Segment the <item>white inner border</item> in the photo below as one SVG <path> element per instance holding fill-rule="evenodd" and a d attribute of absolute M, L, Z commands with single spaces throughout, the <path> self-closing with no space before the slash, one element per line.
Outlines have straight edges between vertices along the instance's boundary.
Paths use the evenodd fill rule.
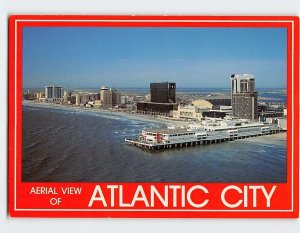
<path fill-rule="evenodd" d="M 38 20 L 30 19 L 27 20 L 23 19 L 16 19 L 15 22 L 15 65 L 14 69 L 15 75 L 14 79 L 15 83 L 15 128 L 14 137 L 15 141 L 14 148 L 14 211 L 58 211 L 56 212 L 64 211 L 70 211 L 99 212 L 109 212 L 107 211 L 116 212 L 118 211 L 123 212 L 293 212 L 294 200 L 294 193 L 293 195 L 294 187 L 293 167 L 294 163 L 294 129 L 295 128 L 291 127 L 292 134 L 291 141 L 292 139 L 291 164 L 291 209 L 286 209 L 272 210 L 268 209 L 250 210 L 230 210 L 226 209 L 222 210 L 202 209 L 121 209 L 117 209 L 115 208 L 111 209 L 107 208 L 103 209 L 59 209 L 61 208 L 53 209 L 23 209 L 17 208 L 17 164 L 17 151 L 16 147 L 17 143 L 17 111 L 18 113 L 17 104 L 17 49 L 17 37 L 18 22 L 134 22 L 189 22 L 193 23 L 208 22 L 212 23 L 215 22 L 231 22 L 235 23 L 242 22 L 258 22 L 262 23 L 269 22 L 283 22 L 292 24 L 291 41 L 291 50 L 292 48 L 291 57 L 291 71 L 292 85 L 291 89 L 292 103 L 291 111 L 292 117 L 292 121 L 290 124 L 294 125 L 294 20 L 121 20 L 123 19 L 117 20 L 48 20 L 36 19 Z M 287 53 L 288 56 L 288 50 Z"/>

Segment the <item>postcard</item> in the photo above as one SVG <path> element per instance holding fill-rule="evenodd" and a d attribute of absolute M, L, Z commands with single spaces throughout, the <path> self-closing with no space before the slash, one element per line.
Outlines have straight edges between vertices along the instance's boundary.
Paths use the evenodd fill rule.
<path fill-rule="evenodd" d="M 134 218 L 298 218 L 299 212 L 299 18 L 291 16 L 130 16 L 44 15 L 12 15 L 9 19 L 9 132 L 8 152 L 9 162 L 9 192 L 8 209 L 10 217 L 91 217 Z"/>

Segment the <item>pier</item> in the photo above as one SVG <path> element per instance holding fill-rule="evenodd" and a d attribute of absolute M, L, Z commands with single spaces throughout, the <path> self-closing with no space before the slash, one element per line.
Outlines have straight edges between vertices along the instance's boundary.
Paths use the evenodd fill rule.
<path fill-rule="evenodd" d="M 253 131 L 235 134 L 236 135 L 230 135 L 225 131 L 221 131 L 207 132 L 207 137 L 201 139 L 193 138 L 195 139 L 182 140 L 170 142 L 159 143 L 157 142 L 152 143 L 144 141 L 139 138 L 135 139 L 124 139 L 130 145 L 136 146 L 136 147 L 149 150 L 154 150 L 173 149 L 178 148 L 189 147 L 214 144 L 226 142 L 238 140 L 254 137 L 257 137 L 279 133 L 284 131 L 277 128 L 272 128 L 265 132 L 257 131 Z"/>

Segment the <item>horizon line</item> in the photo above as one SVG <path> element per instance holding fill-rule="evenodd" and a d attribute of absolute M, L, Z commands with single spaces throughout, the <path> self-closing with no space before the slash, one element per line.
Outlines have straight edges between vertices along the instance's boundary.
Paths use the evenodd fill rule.
<path fill-rule="evenodd" d="M 176 87 L 176 89 L 232 89 L 229 87 Z M 46 85 L 49 86 L 57 86 L 62 87 L 65 89 L 100 89 L 101 87 L 102 86 L 96 87 L 65 87 L 61 85 Z M 122 87 L 108 86 L 109 88 L 122 89 L 143 89 L 147 88 L 150 89 L 150 87 L 144 87 L 146 86 L 140 87 Z M 256 89 L 287 89 L 287 87 L 256 87 Z M 44 86 L 42 87 L 22 87 L 22 89 L 41 89 L 46 87 Z"/>

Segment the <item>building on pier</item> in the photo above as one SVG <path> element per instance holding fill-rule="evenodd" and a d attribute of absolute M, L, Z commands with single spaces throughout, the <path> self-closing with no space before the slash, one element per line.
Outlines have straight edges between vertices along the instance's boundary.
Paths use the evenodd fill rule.
<path fill-rule="evenodd" d="M 140 136 L 140 140 L 145 142 L 148 143 L 154 143 L 158 144 L 165 143 L 180 143 L 198 140 L 205 139 L 207 136 L 207 132 L 203 130 L 204 131 L 187 131 L 187 129 L 176 128 L 174 129 L 170 129 L 166 128 L 168 129 L 147 129 L 143 130 L 141 135 Z"/>
<path fill-rule="evenodd" d="M 206 126 L 200 127 L 196 130 L 190 129 L 177 128 L 151 129 L 144 129 L 137 139 L 125 139 L 126 142 L 135 146 L 150 149 L 167 149 L 184 147 L 225 142 L 230 141 L 252 137 L 256 137 L 280 132 L 282 130 L 275 124 L 264 124 L 260 122 L 250 123 L 244 122 L 244 123 L 224 125 L 220 125 L 207 124 Z"/>

